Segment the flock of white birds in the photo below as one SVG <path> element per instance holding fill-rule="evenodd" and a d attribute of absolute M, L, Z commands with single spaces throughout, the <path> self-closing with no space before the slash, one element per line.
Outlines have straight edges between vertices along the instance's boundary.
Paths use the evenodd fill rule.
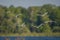
<path fill-rule="evenodd" d="M 44 21 L 46 22 L 40 24 L 39 26 L 34 26 L 32 23 L 32 26 L 38 28 L 45 24 L 49 22 L 56 22 L 54 21 L 50 21 L 52 20 L 48 21 Z M 42 15 L 39 16 L 43 17 L 49 13 L 47 12 Z M 25 27 L 25 23 L 23 23 L 19 26 L 24 27 Z M 21 15 L 23 14 L 20 14 L 16 15 L 16 19 L 19 15 Z"/>

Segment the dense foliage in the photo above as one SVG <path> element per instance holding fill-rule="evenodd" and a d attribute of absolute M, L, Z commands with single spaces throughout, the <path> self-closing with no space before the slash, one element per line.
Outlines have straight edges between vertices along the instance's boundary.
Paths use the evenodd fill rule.
<path fill-rule="evenodd" d="M 24 33 L 35 32 L 40 33 L 45 32 L 43 33 L 48 32 L 60 32 L 60 6 L 50 5 L 52 4 L 45 4 L 47 5 L 39 6 L 32 6 L 27 9 L 19 6 L 20 7 L 15 7 L 12 5 L 9 7 L 7 7 L 0 5 L 0 33 Z"/>

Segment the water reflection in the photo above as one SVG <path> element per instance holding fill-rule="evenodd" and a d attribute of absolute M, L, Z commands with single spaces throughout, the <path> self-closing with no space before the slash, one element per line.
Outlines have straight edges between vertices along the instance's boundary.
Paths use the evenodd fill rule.
<path fill-rule="evenodd" d="M 24 38 L 16 37 L 15 40 L 24 40 Z"/>
<path fill-rule="evenodd" d="M 5 37 L 4 40 L 26 40 L 22 37 L 15 37 L 13 38 Z"/>
<path fill-rule="evenodd" d="M 31 36 L 25 37 L 14 37 L 16 36 L 8 37 L 3 37 L 5 36 L 1 37 L 0 35 L 0 40 L 60 40 L 60 36 L 58 37 L 45 37 L 47 36 L 43 37 L 29 37 Z"/>
<path fill-rule="evenodd" d="M 11 40 L 7 37 L 5 37 L 5 40 Z"/>

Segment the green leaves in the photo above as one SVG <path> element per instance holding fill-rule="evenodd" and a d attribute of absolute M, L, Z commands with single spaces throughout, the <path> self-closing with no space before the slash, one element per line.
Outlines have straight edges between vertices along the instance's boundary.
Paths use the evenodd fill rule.
<path fill-rule="evenodd" d="M 56 28 L 54 28 L 56 26 L 60 27 L 60 6 L 51 5 L 51 4 L 43 5 L 43 6 L 33 6 L 28 8 L 28 9 L 22 7 L 14 7 L 12 4 L 10 7 L 7 8 L 7 7 L 4 7 L 0 5 L 0 29 L 4 30 L 5 31 L 8 33 L 8 32 L 11 32 L 11 33 L 20 33 L 20 32 L 23 32 L 24 33 L 24 32 L 30 32 L 30 31 L 34 31 L 34 32 L 51 32 L 59 29 L 58 28 L 57 29 Z M 55 23 L 56 25 L 53 25 L 54 23 L 50 22 L 45 23 L 46 21 L 56 21 L 56 23 Z M 39 25 L 43 24 L 42 26 L 39 27 Z M 21 25 L 24 23 L 25 23 L 22 27 Z M 31 25 L 34 25 L 34 26 Z M 24 26 L 25 25 L 25 27 Z M 51 27 L 53 27 L 51 28 Z M 35 27 L 34 27 L 35 26 Z M 38 27 L 38 28 L 37 27 Z M 53 29 L 52 29 L 53 28 Z M 8 30 L 8 31 L 7 30 Z"/>

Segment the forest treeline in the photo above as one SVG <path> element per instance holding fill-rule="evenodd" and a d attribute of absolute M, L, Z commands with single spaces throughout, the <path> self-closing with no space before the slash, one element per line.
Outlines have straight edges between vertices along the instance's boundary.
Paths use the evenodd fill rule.
<path fill-rule="evenodd" d="M 50 4 L 46 4 L 42 6 L 32 6 L 28 8 L 20 7 L 22 6 L 15 7 L 12 5 L 9 7 L 5 7 L 7 6 L 0 5 L 0 33 L 29 33 L 29 32 L 33 33 L 34 32 L 39 33 L 43 33 L 47 32 L 45 33 L 52 32 L 60 32 L 60 6 L 58 6 Z"/>

